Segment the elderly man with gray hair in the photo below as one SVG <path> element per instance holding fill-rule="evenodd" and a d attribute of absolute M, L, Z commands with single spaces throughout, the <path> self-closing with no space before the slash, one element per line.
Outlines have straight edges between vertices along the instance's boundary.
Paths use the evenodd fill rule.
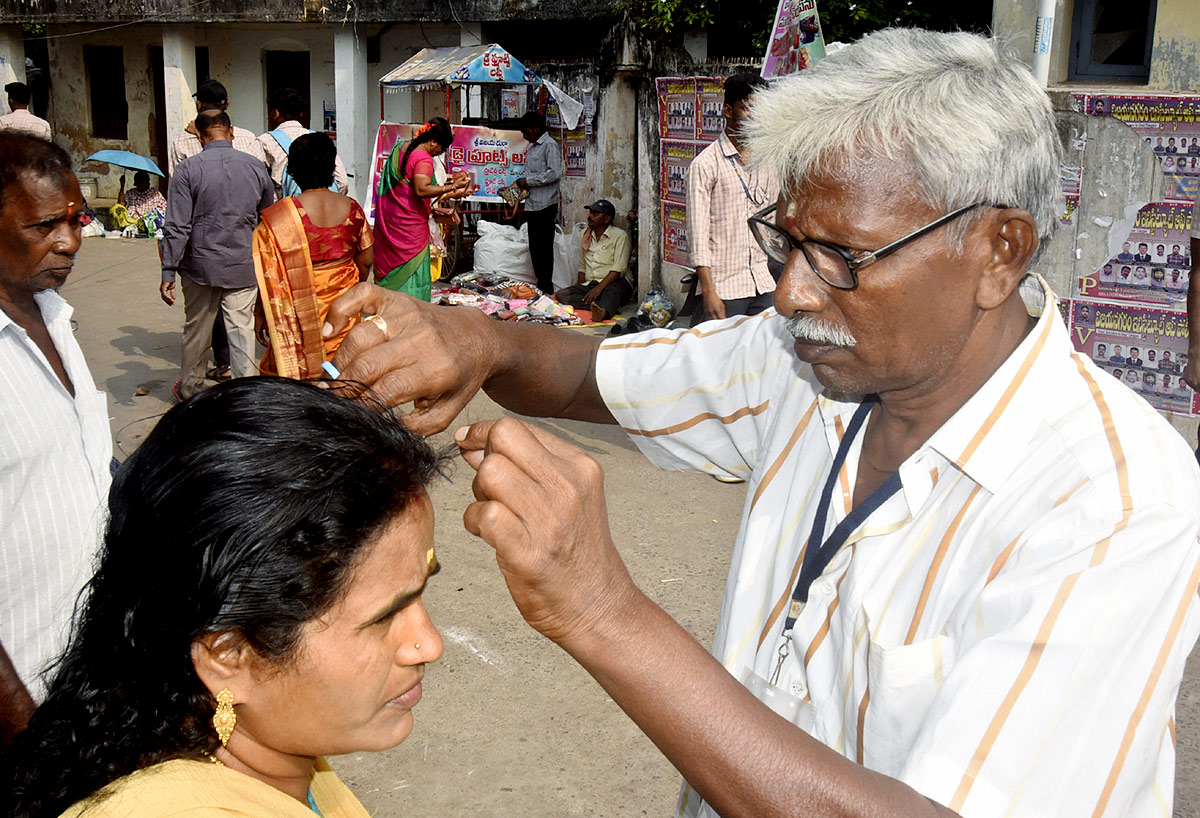
<path fill-rule="evenodd" d="M 1055 220 L 1061 150 L 1048 97 L 1017 58 L 976 34 L 880 31 L 759 93 L 745 132 L 754 158 L 780 174 L 782 194 L 751 222 L 764 251 L 786 265 L 771 310 L 682 331 L 654 331 L 603 342 L 546 328 L 491 322 L 474 310 L 433 308 L 361 284 L 330 311 L 332 332 L 361 310 L 380 317 L 351 331 L 334 360 L 346 378 L 373 385 L 391 404 L 416 400 L 407 422 L 424 433 L 448 425 L 478 387 L 517 413 L 618 423 L 655 464 L 747 478 L 746 504 L 711 655 L 632 583 L 609 534 L 600 467 L 582 451 L 518 419 L 480 421 L 455 433 L 466 460 L 478 470 L 464 524 L 494 547 L 510 592 L 526 620 L 578 660 L 686 777 L 679 813 L 688 816 L 1113 816 L 1170 814 L 1174 767 L 1174 704 L 1185 661 L 1200 629 L 1200 471 L 1180 436 L 1139 397 L 1073 350 L 1051 289 L 1030 269 Z"/>

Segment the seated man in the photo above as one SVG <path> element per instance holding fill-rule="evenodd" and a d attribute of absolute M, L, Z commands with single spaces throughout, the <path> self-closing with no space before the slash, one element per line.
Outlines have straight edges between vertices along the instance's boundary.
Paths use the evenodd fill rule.
<path fill-rule="evenodd" d="M 127 192 L 125 188 L 125 178 L 122 174 L 118 195 L 118 204 L 126 206 L 128 219 L 133 222 L 141 222 L 146 215 L 165 216 L 166 206 L 166 201 L 160 191 L 151 187 L 149 173 L 143 170 L 138 170 L 134 176 L 134 188 Z"/>
<path fill-rule="evenodd" d="M 633 584 L 608 529 L 601 467 L 575 446 L 512 417 L 476 423 L 454 435 L 476 475 L 464 523 L 493 546 L 507 586 L 524 618 L 583 665 L 686 778 L 679 813 L 687 818 L 829 816 L 1141 816 L 1170 814 L 1175 768 L 1174 711 L 1185 663 L 1200 631 L 1200 469 L 1180 435 L 1142 399 L 1075 351 L 1052 290 L 1030 267 L 1057 220 L 1062 149 L 1047 93 L 1015 55 L 978 35 L 894 29 L 876 32 L 758 93 L 746 133 L 751 155 L 779 173 L 781 196 L 751 223 L 763 252 L 785 265 L 771 311 L 705 323 L 703 327 L 606 340 L 535 325 L 493 321 L 479 311 L 443 309 L 360 283 L 330 309 L 331 333 L 361 311 L 384 322 L 354 327 L 334 358 L 344 378 L 369 386 L 391 405 L 415 401 L 407 423 L 424 434 L 449 424 L 479 387 L 511 412 L 617 424 L 660 467 L 746 476 L 749 488 L 711 655 Z"/>
<path fill-rule="evenodd" d="M 627 232 L 612 225 L 616 210 L 610 201 L 601 199 L 586 207 L 588 228 L 583 235 L 577 284 L 565 288 L 555 293 L 555 300 L 576 308 L 590 309 L 594 321 L 603 321 L 619 312 L 620 306 L 630 301 L 634 292 L 629 270 L 630 242 Z"/>

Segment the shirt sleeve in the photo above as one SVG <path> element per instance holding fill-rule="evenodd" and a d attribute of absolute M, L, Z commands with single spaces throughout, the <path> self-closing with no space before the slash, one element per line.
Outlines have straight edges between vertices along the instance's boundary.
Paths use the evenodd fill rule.
<path fill-rule="evenodd" d="M 348 175 L 340 156 L 335 155 L 334 181 L 338 191 L 345 196 L 348 192 Z"/>
<path fill-rule="evenodd" d="M 808 389 L 812 371 L 795 358 L 792 345 L 773 309 L 754 316 L 740 316 L 705 323 L 702 330 L 653 330 L 604 342 L 597 356 L 596 379 L 606 406 L 644 455 L 661 468 L 698 471 L 746 477 L 759 460 L 775 396 L 790 388 Z"/>
<path fill-rule="evenodd" d="M 163 229 L 161 279 L 165 283 L 174 282 L 190 236 L 192 226 L 193 204 L 189 170 L 185 163 L 180 163 L 170 181 Z"/>
<path fill-rule="evenodd" d="M 613 267 L 610 269 L 617 272 L 622 276 L 626 276 L 628 271 L 631 249 L 629 236 L 627 232 L 621 231 L 615 235 Z"/>
<path fill-rule="evenodd" d="M 972 605 L 963 627 L 929 642 L 872 649 L 869 704 L 861 738 L 865 748 L 906 730 L 917 734 L 897 776 L 927 796 L 965 816 L 1122 816 L 1146 813 L 1149 781 L 1169 794 L 1174 781 L 1161 780 L 1174 757 L 1173 718 L 1176 697 L 1187 657 L 1200 629 L 1197 593 L 1200 563 L 1195 515 L 1161 502 L 1138 503 L 1126 495 L 1127 510 L 1102 517 L 1094 512 L 1107 501 L 1086 487 L 1033 524 L 1015 542 L 1008 559 L 964 605 Z M 930 683 L 928 705 L 919 712 L 896 710 L 896 702 L 921 700 L 912 687 Z M 887 714 L 889 709 L 901 716 L 872 721 L 872 712 Z M 916 671 L 936 660 L 937 675 Z"/>
<path fill-rule="evenodd" d="M 562 175 L 562 167 L 561 150 L 558 143 L 552 137 L 548 137 L 546 142 L 539 141 L 537 145 L 539 149 L 539 155 L 544 161 L 546 166 L 544 170 L 537 171 L 532 174 L 526 174 L 526 181 L 529 186 L 536 187 L 551 185 L 558 183 Z"/>
<path fill-rule="evenodd" d="M 693 267 L 707 266 L 711 268 L 710 242 L 711 236 L 711 204 L 712 192 L 715 182 L 715 175 L 706 156 L 703 152 L 690 165 L 686 176 L 687 188 L 686 201 L 690 259 Z"/>

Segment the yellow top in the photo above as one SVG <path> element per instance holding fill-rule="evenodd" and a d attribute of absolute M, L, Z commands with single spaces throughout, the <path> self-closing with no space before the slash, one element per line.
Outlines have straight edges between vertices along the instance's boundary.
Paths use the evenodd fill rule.
<path fill-rule="evenodd" d="M 63 813 L 61 818 L 166 818 L 173 816 L 196 818 L 316 818 L 309 806 L 250 776 L 211 762 L 177 759 L 154 765 L 118 779 L 101 790 L 102 798 L 90 797 L 79 801 Z M 338 778 L 323 758 L 318 758 L 310 784 L 310 790 L 322 818 L 370 818 L 364 807 Z"/>

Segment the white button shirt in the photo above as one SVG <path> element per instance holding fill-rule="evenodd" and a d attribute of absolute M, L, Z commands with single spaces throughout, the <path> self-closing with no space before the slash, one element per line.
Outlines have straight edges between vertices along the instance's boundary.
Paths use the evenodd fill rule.
<path fill-rule="evenodd" d="M 71 306 L 50 289 L 34 297 L 76 392 L 73 399 L 35 343 L 4 312 L 0 310 L 0 641 L 36 702 L 45 692 L 37 673 L 64 648 L 77 595 L 90 577 L 105 519 L 112 447 L 105 392 L 98 391 L 70 327 Z"/>
<path fill-rule="evenodd" d="M 859 404 L 826 397 L 774 312 L 710 323 L 682 332 L 655 331 L 603 344 L 596 373 L 606 403 L 640 449 L 659 466 L 746 476 L 747 498 L 713 647 L 714 655 L 768 706 L 847 758 L 899 780 L 965 816 L 1117 816 L 1170 814 L 1174 774 L 1174 705 L 1185 662 L 1200 630 L 1200 470 L 1183 440 L 1142 399 L 1072 349 L 1048 286 L 1029 276 L 1022 294 L 1037 323 L 999 371 L 900 468 L 901 488 L 856 530 L 814 583 L 788 640 L 782 631 L 819 497 L 847 422 Z M 849 513 L 861 446 L 860 434 L 839 473 L 824 537 Z M 684 786 L 680 815 L 714 816 L 694 791 Z M 785 640 L 790 652 L 770 685 Z"/>

